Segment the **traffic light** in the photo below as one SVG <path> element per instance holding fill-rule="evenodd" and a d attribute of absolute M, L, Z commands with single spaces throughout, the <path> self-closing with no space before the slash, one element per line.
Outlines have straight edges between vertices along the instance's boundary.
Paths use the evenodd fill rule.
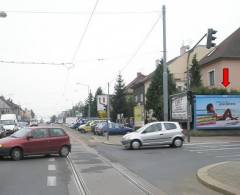
<path fill-rule="evenodd" d="M 187 96 L 188 100 L 192 100 L 193 96 L 193 95 L 192 91 L 188 90 L 190 91 L 187 91 Z"/>
<path fill-rule="evenodd" d="M 107 111 L 107 105 L 104 105 L 104 111 Z"/>
<path fill-rule="evenodd" d="M 206 48 L 209 49 L 212 47 L 214 47 L 216 44 L 212 42 L 217 38 L 214 36 L 212 35 L 214 35 L 218 32 L 217 31 L 211 28 L 209 30 L 208 28 L 207 39 L 207 43 Z"/>

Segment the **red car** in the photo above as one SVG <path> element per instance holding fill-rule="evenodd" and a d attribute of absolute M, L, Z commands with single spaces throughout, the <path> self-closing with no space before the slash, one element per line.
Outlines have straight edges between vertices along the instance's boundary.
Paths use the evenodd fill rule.
<path fill-rule="evenodd" d="M 31 128 L 24 128 L 16 132 L 10 136 L 0 139 L 0 156 L 10 156 L 14 160 L 19 160 L 28 155 L 49 154 L 58 154 L 63 157 L 67 157 L 71 150 L 71 146 L 69 137 L 62 128 L 55 127 L 33 127 Z"/>

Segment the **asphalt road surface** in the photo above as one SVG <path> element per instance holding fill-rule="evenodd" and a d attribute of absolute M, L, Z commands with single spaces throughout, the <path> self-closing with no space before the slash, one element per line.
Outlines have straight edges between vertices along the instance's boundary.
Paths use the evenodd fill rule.
<path fill-rule="evenodd" d="M 47 157 L 38 156 L 26 158 L 20 161 L 13 161 L 7 158 L 0 160 L 0 195 L 75 195 L 80 194 L 78 183 L 81 179 L 91 195 L 108 195 L 122 194 L 126 195 L 141 194 L 147 194 L 134 181 L 149 187 L 153 190 L 158 190 L 164 193 L 153 193 L 156 194 L 183 195 L 216 195 L 218 193 L 207 188 L 198 182 L 196 178 L 196 174 L 198 169 L 206 165 L 219 162 L 231 160 L 240 160 L 240 140 L 233 142 L 229 141 L 218 143 L 190 144 L 186 144 L 181 148 L 157 147 L 138 150 L 125 150 L 122 146 L 107 145 L 90 141 L 92 135 L 88 134 L 83 135 L 73 130 L 68 130 L 73 146 L 73 150 L 70 157 L 71 161 L 54 155 Z M 76 180 L 76 174 L 79 176 L 80 180 Z M 84 144 L 82 140 L 89 145 Z"/>
<path fill-rule="evenodd" d="M 56 156 L 46 157 L 39 156 L 35 157 L 30 157 L 20 161 L 13 161 L 9 159 L 0 159 L 0 195 L 62 195 L 74 195 L 78 193 L 76 186 L 74 178 L 73 178 L 71 169 L 66 159 Z"/>
<path fill-rule="evenodd" d="M 207 188 L 198 182 L 196 178 L 196 174 L 198 169 L 204 166 L 214 163 L 231 160 L 236 161 L 240 160 L 240 141 L 229 143 L 229 142 L 201 144 L 194 144 L 186 145 L 182 148 L 177 148 L 175 149 L 167 147 L 163 147 L 147 148 L 135 151 L 136 150 L 126 150 L 119 146 L 98 144 L 94 147 L 99 153 L 114 162 L 118 162 L 127 168 L 162 190 L 167 193 L 173 195 L 200 195 L 204 194 L 209 195 L 214 195 L 218 193 Z"/>

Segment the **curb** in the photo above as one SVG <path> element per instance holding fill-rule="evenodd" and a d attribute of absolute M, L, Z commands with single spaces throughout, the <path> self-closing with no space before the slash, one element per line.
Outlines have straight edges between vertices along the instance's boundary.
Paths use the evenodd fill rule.
<path fill-rule="evenodd" d="M 121 146 L 120 142 L 119 144 L 117 143 L 112 143 L 107 141 L 102 142 L 107 145 Z"/>
<path fill-rule="evenodd" d="M 119 144 L 117 143 L 112 143 L 108 141 L 102 141 L 93 136 L 91 136 L 91 139 L 98 142 L 108 145 L 109 145 L 121 146 L 120 142 Z"/>
<path fill-rule="evenodd" d="M 199 169 L 196 176 L 197 176 L 197 178 L 200 182 L 201 183 L 206 186 L 214 190 L 227 195 L 240 195 L 240 194 L 239 190 L 235 188 L 224 184 L 214 179 L 208 175 L 208 173 L 210 169 L 220 165 L 221 165 L 231 162 L 229 161 L 224 161 L 226 162 L 222 162 L 210 165 L 204 167 Z"/>

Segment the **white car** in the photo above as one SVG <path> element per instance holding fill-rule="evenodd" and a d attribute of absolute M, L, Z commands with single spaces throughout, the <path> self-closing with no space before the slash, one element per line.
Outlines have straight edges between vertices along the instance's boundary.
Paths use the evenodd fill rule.
<path fill-rule="evenodd" d="M 122 137 L 122 143 L 125 148 L 130 149 L 130 148 L 134 149 L 138 149 L 143 146 L 164 145 L 169 145 L 173 147 L 182 147 L 184 141 L 184 137 L 183 130 L 180 126 L 178 122 L 162 121 L 160 122 L 155 122 L 147 124 L 136 131 L 127 134 Z"/>

